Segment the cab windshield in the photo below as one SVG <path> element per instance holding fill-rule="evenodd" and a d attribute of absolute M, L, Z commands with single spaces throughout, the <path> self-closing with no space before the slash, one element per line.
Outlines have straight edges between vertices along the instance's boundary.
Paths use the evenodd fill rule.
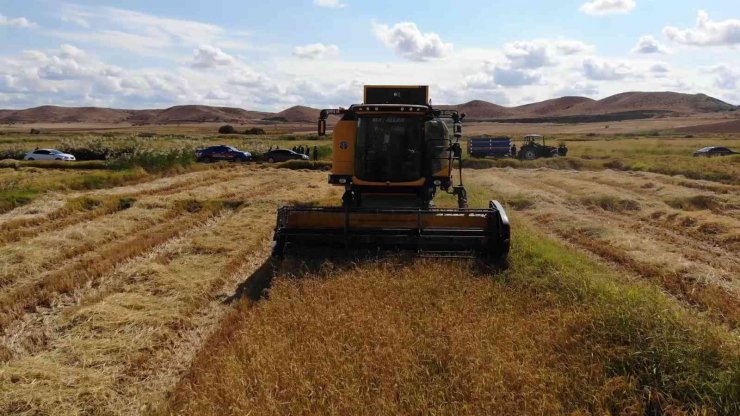
<path fill-rule="evenodd" d="M 422 117 L 416 116 L 401 117 L 393 115 L 384 116 L 360 117 L 358 123 L 356 158 L 356 176 L 362 180 L 381 182 L 398 182 L 413 181 L 422 177 L 424 145 L 423 131 L 424 121 Z"/>

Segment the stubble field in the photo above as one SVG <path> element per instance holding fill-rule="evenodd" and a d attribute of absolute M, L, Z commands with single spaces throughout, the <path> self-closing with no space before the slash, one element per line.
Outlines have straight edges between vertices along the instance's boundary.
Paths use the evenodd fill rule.
<path fill-rule="evenodd" d="M 511 267 L 501 273 L 468 262 L 403 259 L 336 264 L 275 275 L 262 298 L 248 297 L 243 288 L 263 279 L 277 206 L 294 203 L 337 203 L 341 191 L 326 184 L 326 172 L 252 165 L 185 166 L 162 172 L 128 169 L 63 170 L 20 166 L 0 169 L 3 190 L 34 189 L 34 193 L 0 215 L 0 414 L 655 414 L 736 414 L 740 409 L 740 183 L 737 179 L 738 157 L 717 161 L 722 177 L 705 178 L 591 164 L 593 160 L 641 158 L 640 147 L 667 146 L 667 157 L 686 165 L 686 172 L 701 171 L 706 162 L 670 150 L 691 146 L 686 139 L 654 142 L 628 139 L 568 143 L 574 154 L 550 167 L 536 164 L 464 170 L 473 206 L 483 206 L 493 197 L 506 203 L 515 232 Z M 76 177 L 125 175 L 89 186 Z M 644 164 L 666 163 L 660 154 L 646 151 Z M 737 138 L 696 138 L 734 144 Z"/>

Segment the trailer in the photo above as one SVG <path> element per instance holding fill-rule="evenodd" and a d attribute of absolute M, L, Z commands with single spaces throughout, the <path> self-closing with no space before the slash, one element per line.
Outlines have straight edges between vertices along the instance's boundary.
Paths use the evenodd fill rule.
<path fill-rule="evenodd" d="M 511 153 L 512 147 L 512 138 L 507 136 L 487 137 L 480 136 L 478 137 L 471 137 L 468 141 L 468 154 L 472 157 L 493 157 L 497 158 L 506 157 L 514 157 Z"/>

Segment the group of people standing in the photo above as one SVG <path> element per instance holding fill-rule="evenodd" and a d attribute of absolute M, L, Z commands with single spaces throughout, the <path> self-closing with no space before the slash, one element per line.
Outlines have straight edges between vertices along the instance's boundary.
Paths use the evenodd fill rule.
<path fill-rule="evenodd" d="M 311 148 L 308 146 L 298 145 L 300 146 L 293 146 L 292 151 L 301 154 L 311 157 L 314 161 L 318 160 L 318 146 L 313 146 L 312 150 L 313 154 L 311 156 Z M 268 150 L 269 151 L 281 149 L 279 145 L 274 147 L 271 145 Z"/>
<path fill-rule="evenodd" d="M 298 145 L 293 147 L 292 150 L 297 153 L 306 155 L 310 157 L 311 157 L 311 150 L 309 146 Z M 317 146 L 313 146 L 313 155 L 312 159 L 314 160 L 318 160 L 318 148 Z"/>

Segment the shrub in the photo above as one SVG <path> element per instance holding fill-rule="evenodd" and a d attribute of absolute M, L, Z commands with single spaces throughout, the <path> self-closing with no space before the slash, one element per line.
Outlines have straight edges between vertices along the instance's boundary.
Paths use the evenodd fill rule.
<path fill-rule="evenodd" d="M 136 200 L 135 198 L 129 197 L 123 197 L 118 200 L 118 208 L 119 210 L 123 210 L 128 209 L 132 207 Z"/>
<path fill-rule="evenodd" d="M 223 125 L 218 129 L 218 133 L 221 134 L 232 134 L 236 133 L 236 131 L 233 126 L 229 125 Z"/>
<path fill-rule="evenodd" d="M 84 147 L 79 148 L 61 147 L 60 150 L 66 153 L 74 155 L 77 160 L 82 161 L 86 161 L 105 160 L 110 157 L 112 152 L 111 149 L 101 149 L 103 148 L 96 149 Z"/>
<path fill-rule="evenodd" d="M 129 146 L 131 142 L 128 141 L 120 143 L 117 147 L 112 147 L 110 140 L 104 140 L 100 137 L 96 137 L 91 139 L 62 139 L 58 147 L 61 151 L 72 154 L 80 161 L 93 160 L 106 160 L 115 157 L 117 153 Z"/>
<path fill-rule="evenodd" d="M 28 134 L 36 135 L 41 133 L 40 130 L 33 128 L 31 130 L 30 128 L 30 133 Z"/>
<path fill-rule="evenodd" d="M 26 152 L 24 150 L 20 149 L 2 149 L 4 150 L 0 150 L 0 160 L 8 159 L 21 160 L 24 158 Z"/>
<path fill-rule="evenodd" d="M 123 153 L 110 162 L 109 166 L 114 169 L 128 169 L 136 167 L 140 167 L 149 172 L 163 172 L 174 168 L 188 166 L 195 162 L 195 153 L 189 148 L 162 150 L 155 150 L 138 148 L 124 153 Z"/>
<path fill-rule="evenodd" d="M 250 135 L 265 135 L 266 133 L 267 132 L 263 129 L 258 127 L 252 127 L 254 128 L 247 129 L 245 132 L 245 134 Z"/>

